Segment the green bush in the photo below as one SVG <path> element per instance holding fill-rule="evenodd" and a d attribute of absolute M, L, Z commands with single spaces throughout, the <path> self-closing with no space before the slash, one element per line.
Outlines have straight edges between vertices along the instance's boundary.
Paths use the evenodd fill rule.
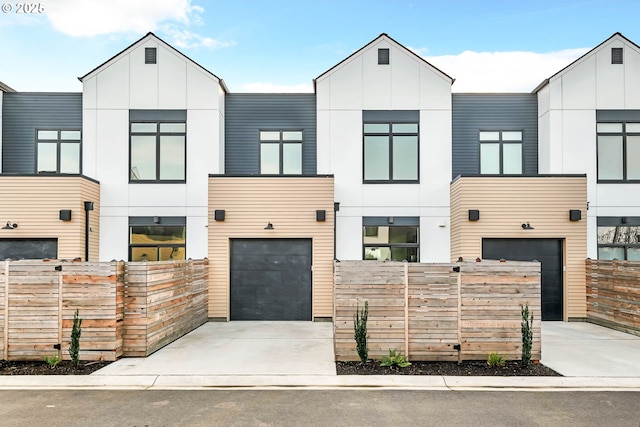
<path fill-rule="evenodd" d="M 53 369 L 54 368 L 60 363 L 62 359 L 61 358 L 58 354 L 56 354 L 49 356 L 45 356 L 45 360 L 49 367 Z"/>
<path fill-rule="evenodd" d="M 411 363 L 405 359 L 407 358 L 399 352 L 394 349 L 389 349 L 389 356 L 383 356 L 380 365 L 386 367 L 391 367 L 396 366 L 402 368 L 404 368 L 411 365 Z"/>
<path fill-rule="evenodd" d="M 365 301 L 365 308 L 360 312 L 358 305 L 354 317 L 354 336 L 356 343 L 357 352 L 362 363 L 366 363 L 368 359 L 367 331 L 368 309 L 368 301 Z"/>
<path fill-rule="evenodd" d="M 493 352 L 488 354 L 487 363 L 489 366 L 494 367 L 504 367 L 506 363 L 505 358 L 504 356 L 496 352 Z"/>
<path fill-rule="evenodd" d="M 80 342 L 81 332 L 81 326 L 82 320 L 79 316 L 79 311 L 77 308 L 74 315 L 72 330 L 71 335 L 71 340 L 69 350 L 69 354 L 71 358 L 74 367 L 78 367 L 79 363 Z"/>
<path fill-rule="evenodd" d="M 532 326 L 533 324 L 533 314 L 529 312 L 528 304 L 521 307 L 522 323 L 521 322 L 522 344 L 522 355 L 521 360 L 522 366 L 526 367 L 530 365 L 531 361 L 531 355 L 533 336 Z"/>

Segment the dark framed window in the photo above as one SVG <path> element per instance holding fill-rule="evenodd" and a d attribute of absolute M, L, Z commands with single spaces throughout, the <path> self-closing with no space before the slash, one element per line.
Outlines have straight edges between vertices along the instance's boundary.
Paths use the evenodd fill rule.
<path fill-rule="evenodd" d="M 129 220 L 129 261 L 155 261 L 182 260 L 186 259 L 186 219 L 183 217 L 131 217 Z"/>
<path fill-rule="evenodd" d="M 161 182 L 178 183 L 185 182 L 186 178 L 186 123 L 182 121 L 131 121 L 130 126 L 130 182 L 150 182 L 154 183 Z"/>
<path fill-rule="evenodd" d="M 42 129 L 36 129 L 37 158 L 36 163 L 36 174 L 48 173 L 53 174 L 81 174 L 81 131 L 77 129 L 72 129 L 64 130 L 58 129 L 54 130 Z"/>
<path fill-rule="evenodd" d="M 303 130 L 259 130 L 260 156 L 260 173 L 267 175 L 302 175 L 302 154 Z"/>
<path fill-rule="evenodd" d="M 363 220 L 363 260 L 389 260 L 398 261 L 419 262 L 419 217 L 400 217 L 396 218 L 384 217 L 365 217 Z"/>
<path fill-rule="evenodd" d="M 523 173 L 523 130 L 497 130 L 495 131 L 479 131 L 480 157 L 480 174 L 503 175 L 519 175 Z"/>
<path fill-rule="evenodd" d="M 640 217 L 597 217 L 597 226 L 598 259 L 640 260 Z"/>
<path fill-rule="evenodd" d="M 604 122 L 597 122 L 597 164 L 598 182 L 640 182 L 640 121 L 626 121 Z"/>
<path fill-rule="evenodd" d="M 419 122 L 365 121 L 363 125 L 363 150 L 364 154 L 363 177 L 364 183 L 419 183 Z"/>

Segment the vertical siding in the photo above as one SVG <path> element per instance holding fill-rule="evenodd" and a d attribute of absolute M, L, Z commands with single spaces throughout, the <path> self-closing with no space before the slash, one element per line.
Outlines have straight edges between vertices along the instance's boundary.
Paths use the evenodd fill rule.
<path fill-rule="evenodd" d="M 229 286 L 230 238 L 311 238 L 313 247 L 312 317 L 333 317 L 333 280 L 334 204 L 333 177 L 209 177 L 209 224 L 208 228 L 210 269 L 209 280 L 209 318 L 229 318 Z M 225 209 L 226 221 L 216 222 L 213 218 L 214 210 Z M 326 222 L 316 222 L 316 210 L 326 210 Z M 267 222 L 271 222 L 275 230 L 264 230 Z"/>
<path fill-rule="evenodd" d="M 70 260 L 76 258 L 85 259 L 85 220 L 84 201 L 94 201 L 94 210 L 90 212 L 90 247 L 90 260 L 98 260 L 100 202 L 99 195 L 99 183 L 79 176 L 0 176 L 0 221 L 10 221 L 18 223 L 18 228 L 11 230 L 0 230 L 0 238 L 58 238 L 58 258 Z M 60 221 L 58 212 L 63 209 L 72 209 L 72 221 Z"/>
<path fill-rule="evenodd" d="M 315 175 L 317 170 L 316 151 L 316 101 L 315 94 L 226 94 L 225 137 L 225 170 L 227 174 L 259 174 L 259 129 L 303 129 L 303 159 L 302 166 L 304 175 Z"/>
<path fill-rule="evenodd" d="M 36 156 L 35 143 L 35 130 L 39 128 L 62 129 L 67 128 L 82 129 L 82 93 L 5 93 L 3 97 L 2 114 L 2 174 L 35 174 L 35 160 Z"/>
<path fill-rule="evenodd" d="M 557 177 L 537 176 L 539 177 L 462 177 L 454 181 L 451 186 L 451 260 L 457 260 L 459 256 L 469 260 L 482 256 L 482 238 L 553 238 L 564 239 L 564 264 L 566 268 L 564 275 L 564 318 L 586 318 L 585 259 L 587 255 L 586 177 L 573 176 Z M 582 210 L 582 220 L 575 222 L 568 221 L 570 209 Z M 480 221 L 468 221 L 468 209 L 478 209 L 480 213 Z M 523 230 L 520 225 L 528 222 L 536 229 L 532 230 Z"/>
<path fill-rule="evenodd" d="M 452 152 L 453 162 L 452 167 L 453 177 L 464 174 L 480 174 L 480 153 L 478 136 L 480 130 L 524 130 L 524 174 L 533 175 L 538 173 L 538 149 L 537 94 L 452 94 L 452 137 L 453 143 Z"/>

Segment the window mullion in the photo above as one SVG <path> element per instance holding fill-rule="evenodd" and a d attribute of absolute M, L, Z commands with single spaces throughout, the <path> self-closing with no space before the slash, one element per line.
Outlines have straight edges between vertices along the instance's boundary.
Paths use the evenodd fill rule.
<path fill-rule="evenodd" d="M 161 162 L 161 138 L 159 126 L 160 126 L 159 122 L 157 123 L 156 144 L 156 181 L 160 181 L 161 171 L 160 172 Z"/>
<path fill-rule="evenodd" d="M 389 160 L 389 179 L 390 181 L 394 181 L 393 169 L 393 127 L 392 129 L 393 124 L 390 122 L 389 124 L 388 122 L 389 128 L 389 132 L 387 136 L 388 138 Z"/>

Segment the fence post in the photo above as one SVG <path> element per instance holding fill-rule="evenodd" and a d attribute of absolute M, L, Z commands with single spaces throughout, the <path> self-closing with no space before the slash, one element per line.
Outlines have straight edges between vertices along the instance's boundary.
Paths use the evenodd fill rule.
<path fill-rule="evenodd" d="M 405 310 L 404 315 L 404 353 L 408 360 L 410 358 L 409 351 L 409 274 L 408 276 L 409 263 L 405 261 L 404 266 L 404 286 L 405 284 L 404 307 Z"/>
<path fill-rule="evenodd" d="M 10 261 L 5 261 L 4 264 L 4 318 L 3 345 L 3 355 L 5 360 L 9 360 L 8 353 L 8 345 L 9 335 L 8 331 L 9 327 L 9 265 Z"/>
<path fill-rule="evenodd" d="M 58 347 L 59 345 L 58 352 L 58 356 L 62 358 L 62 340 L 63 336 L 62 332 L 63 328 L 63 272 L 61 267 L 58 276 Z"/>
<path fill-rule="evenodd" d="M 462 360 L 462 332 L 461 328 L 462 312 L 462 306 L 461 302 L 462 296 L 462 291 L 461 280 L 462 276 L 463 264 L 459 263 L 460 267 L 457 274 L 457 299 L 458 303 L 457 312 L 457 326 L 458 344 L 459 348 L 458 353 L 458 364 L 461 364 Z"/>

